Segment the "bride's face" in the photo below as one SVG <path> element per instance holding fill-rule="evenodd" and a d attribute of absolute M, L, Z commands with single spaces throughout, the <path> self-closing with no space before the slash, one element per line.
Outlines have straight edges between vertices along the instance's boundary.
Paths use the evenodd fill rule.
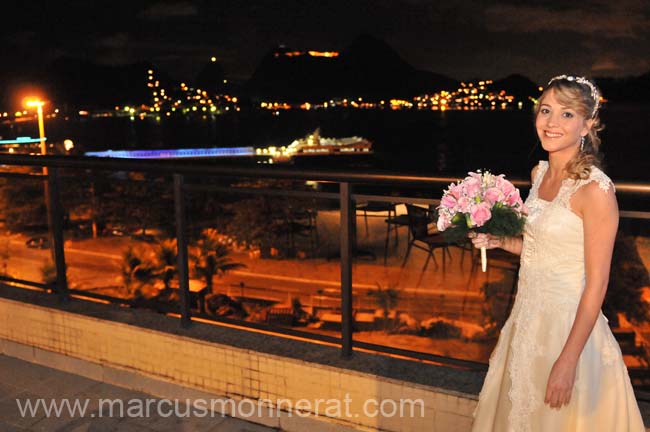
<path fill-rule="evenodd" d="M 581 137 L 587 135 L 591 122 L 573 108 L 564 105 L 557 100 L 554 89 L 551 89 L 540 101 L 539 111 L 536 117 L 536 129 L 543 148 L 550 153 L 555 152 L 578 152 Z"/>

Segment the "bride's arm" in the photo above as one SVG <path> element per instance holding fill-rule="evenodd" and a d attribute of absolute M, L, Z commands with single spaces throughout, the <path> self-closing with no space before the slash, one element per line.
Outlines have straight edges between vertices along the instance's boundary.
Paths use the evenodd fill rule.
<path fill-rule="evenodd" d="M 612 186 L 605 194 L 596 182 L 591 182 L 578 190 L 572 200 L 572 207 L 583 220 L 585 265 L 586 284 L 578 306 L 575 320 L 563 349 L 554 365 L 549 378 L 545 401 L 553 407 L 558 407 L 569 402 L 575 378 L 575 370 L 582 351 L 599 315 L 608 284 L 613 247 L 618 226 L 618 207 Z"/>

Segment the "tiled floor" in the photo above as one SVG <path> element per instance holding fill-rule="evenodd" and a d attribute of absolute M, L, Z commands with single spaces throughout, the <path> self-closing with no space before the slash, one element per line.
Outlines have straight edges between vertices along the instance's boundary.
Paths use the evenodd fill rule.
<path fill-rule="evenodd" d="M 96 381 L 7 356 L 0 355 L 0 430 L 4 432 L 20 431 L 101 432 L 115 431 L 124 432 L 151 431 L 270 432 L 275 429 L 228 417 L 216 416 L 167 416 L 167 408 L 164 404 L 160 413 L 156 413 L 155 404 L 151 405 L 150 416 L 146 416 L 146 405 L 144 401 L 158 399 L 149 395 Z M 19 404 L 26 409 L 26 400 L 37 405 L 39 398 L 49 405 L 52 400 L 64 407 L 58 416 L 51 411 L 47 416 L 42 404 L 34 412 L 22 416 Z M 121 400 L 124 404 L 123 416 L 119 415 L 117 407 L 112 415 L 104 410 L 100 414 L 99 399 Z M 87 408 L 84 415 L 80 415 L 80 408 L 71 416 L 65 401 L 73 406 L 74 402 L 79 401 L 81 409 L 87 403 Z M 186 411 L 182 407 L 178 412 L 182 415 Z"/>

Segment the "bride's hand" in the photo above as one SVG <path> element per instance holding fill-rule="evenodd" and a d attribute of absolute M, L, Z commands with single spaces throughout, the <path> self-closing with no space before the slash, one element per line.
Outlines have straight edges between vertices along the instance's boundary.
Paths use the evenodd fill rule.
<path fill-rule="evenodd" d="M 468 236 L 471 240 L 475 248 L 485 247 L 486 249 L 503 248 L 503 240 L 499 237 L 493 236 L 490 234 L 470 232 Z"/>
<path fill-rule="evenodd" d="M 560 409 L 563 405 L 568 405 L 570 401 L 576 373 L 576 365 L 559 358 L 554 364 L 549 376 L 547 385 L 545 398 L 544 402 L 552 408 L 556 408 Z"/>

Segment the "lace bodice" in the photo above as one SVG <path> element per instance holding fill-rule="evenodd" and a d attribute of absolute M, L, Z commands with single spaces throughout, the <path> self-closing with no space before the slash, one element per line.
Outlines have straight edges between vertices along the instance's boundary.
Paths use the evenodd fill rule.
<path fill-rule="evenodd" d="M 594 180 L 604 192 L 614 185 L 609 178 L 598 168 L 592 167 L 589 178 L 577 180 L 569 179 L 564 180 L 555 198 L 551 201 L 542 200 L 538 195 L 539 186 L 548 168 L 548 162 L 540 161 L 526 204 L 529 209 L 529 215 L 526 222 L 521 259 L 521 271 L 520 278 L 535 278 L 536 286 L 543 286 L 549 288 L 525 294 L 540 296 L 539 301 L 548 300 L 560 306 L 569 303 L 577 303 L 584 287 L 585 272 L 584 267 L 584 236 L 582 219 L 571 208 L 571 198 L 578 189 Z"/>

